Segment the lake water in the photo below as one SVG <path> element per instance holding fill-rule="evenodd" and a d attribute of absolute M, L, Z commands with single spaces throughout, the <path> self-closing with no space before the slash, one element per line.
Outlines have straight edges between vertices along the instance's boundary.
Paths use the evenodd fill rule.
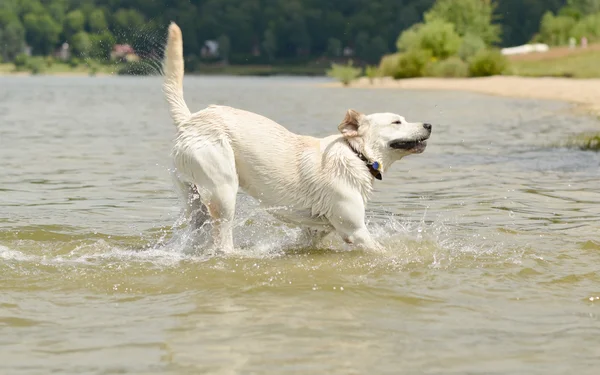
<path fill-rule="evenodd" d="M 368 209 L 369 227 L 386 248 L 384 255 L 353 250 L 334 236 L 326 249 L 297 249 L 298 230 L 275 222 L 250 199 L 240 194 L 235 231 L 236 253 L 226 257 L 205 253 L 185 228 L 176 226 L 180 209 L 169 174 L 169 155 L 175 132 L 162 96 L 160 78 L 99 77 L 95 78 L 0 77 L 0 374 L 8 374 L 365 374 L 598 374 L 600 363 L 600 154 L 554 147 L 572 133 L 600 129 L 598 119 L 573 115 L 566 103 L 484 96 L 470 93 L 322 88 L 319 79 L 185 77 L 186 100 L 194 112 L 211 103 L 231 105 L 269 116 L 295 132 L 317 136 L 333 134 L 348 107 L 366 112 L 393 111 L 411 120 L 434 123 L 432 137 L 426 152 L 403 159 L 378 183 Z"/>

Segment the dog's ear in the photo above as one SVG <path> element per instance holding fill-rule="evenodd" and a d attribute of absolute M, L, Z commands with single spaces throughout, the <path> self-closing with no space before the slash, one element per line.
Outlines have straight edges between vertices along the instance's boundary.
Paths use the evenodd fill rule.
<path fill-rule="evenodd" d="M 364 120 L 365 115 L 352 109 L 349 109 L 346 114 L 343 120 L 338 127 L 343 136 L 348 138 L 357 137 L 359 134 L 359 129 Z"/>

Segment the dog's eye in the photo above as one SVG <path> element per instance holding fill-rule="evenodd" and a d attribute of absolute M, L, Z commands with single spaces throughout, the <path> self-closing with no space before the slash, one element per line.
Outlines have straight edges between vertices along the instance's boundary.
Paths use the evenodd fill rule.
<path fill-rule="evenodd" d="M 401 124 L 401 121 L 400 120 L 396 120 L 391 123 L 393 124 Z"/>

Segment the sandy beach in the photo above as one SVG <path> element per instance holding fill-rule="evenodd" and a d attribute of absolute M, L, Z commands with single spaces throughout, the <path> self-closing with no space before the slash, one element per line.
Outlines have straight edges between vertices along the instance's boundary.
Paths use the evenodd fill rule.
<path fill-rule="evenodd" d="M 576 109 L 600 116 L 600 79 L 539 78 L 511 76 L 494 76 L 479 78 L 418 78 L 397 80 L 387 77 L 375 79 L 372 84 L 364 77 L 352 83 L 349 87 L 360 88 L 439 90 L 457 90 L 477 92 L 494 95 L 540 99 L 557 100 L 571 102 L 577 105 Z M 327 86 L 334 87 L 341 87 L 341 83 L 328 83 Z"/>

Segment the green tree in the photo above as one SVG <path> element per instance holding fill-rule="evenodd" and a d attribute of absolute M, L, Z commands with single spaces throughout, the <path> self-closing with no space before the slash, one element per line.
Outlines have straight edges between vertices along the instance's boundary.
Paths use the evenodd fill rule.
<path fill-rule="evenodd" d="M 106 30 L 98 34 L 91 34 L 90 37 L 91 46 L 90 47 L 90 55 L 92 58 L 104 61 L 108 61 L 113 47 L 116 42 L 116 39 L 110 31 Z"/>
<path fill-rule="evenodd" d="M 108 26 L 105 15 L 103 11 L 99 9 L 97 9 L 92 12 L 91 13 L 88 20 L 89 27 L 92 32 L 100 32 L 107 29 L 109 27 Z"/>
<path fill-rule="evenodd" d="M 39 0 L 19 0 L 15 3 L 17 3 L 17 10 L 19 15 L 22 16 L 29 13 L 39 15 L 45 14 L 45 8 Z"/>
<path fill-rule="evenodd" d="M 355 51 L 356 55 L 362 59 L 365 59 L 368 55 L 369 54 L 370 42 L 369 34 L 365 31 L 361 31 L 357 34 L 355 42 Z"/>
<path fill-rule="evenodd" d="M 405 51 L 424 50 L 429 52 L 432 57 L 440 59 L 444 59 L 456 54 L 461 46 L 462 41 L 460 37 L 456 32 L 453 24 L 439 19 L 433 19 L 423 24 L 418 24 L 401 34 L 396 45 L 400 51 Z"/>
<path fill-rule="evenodd" d="M 119 9 L 113 16 L 113 23 L 112 27 L 113 31 L 117 37 L 117 39 L 125 40 L 129 35 L 139 33 L 141 29 L 143 29 L 145 21 L 145 17 L 139 12 L 133 9 Z"/>
<path fill-rule="evenodd" d="M 341 56 L 342 50 L 342 44 L 340 40 L 336 38 L 329 38 L 328 41 L 327 48 L 327 52 L 326 52 L 329 57 L 337 57 Z"/>
<path fill-rule="evenodd" d="M 219 45 L 219 54 L 220 58 L 224 61 L 225 64 L 228 64 L 231 46 L 230 39 L 227 35 L 221 35 L 218 39 L 217 41 Z"/>
<path fill-rule="evenodd" d="M 567 0 L 567 5 L 578 11 L 582 15 L 587 15 L 596 13 L 600 13 L 600 0 Z"/>
<path fill-rule="evenodd" d="M 494 18 L 494 12 L 496 8 L 496 4 L 491 0 L 437 0 L 431 9 L 425 13 L 424 17 L 427 23 L 437 19 L 454 24 L 457 34 L 462 37 L 468 33 L 479 36 L 488 44 L 499 42 L 501 29 L 499 24 L 493 24 Z"/>
<path fill-rule="evenodd" d="M 70 43 L 73 53 L 78 56 L 88 56 L 91 50 L 92 46 L 92 41 L 88 33 L 84 31 L 79 31 L 71 37 Z"/>
<path fill-rule="evenodd" d="M 276 35 L 271 28 L 270 28 L 265 31 L 264 38 L 262 45 L 263 48 L 269 57 L 269 59 L 273 60 L 276 56 L 277 50 L 277 42 Z"/>
<path fill-rule="evenodd" d="M 4 28 L 0 29 L 0 55 L 4 61 L 12 61 L 16 56 L 22 52 L 25 44 L 25 30 L 21 23 L 17 20 L 7 24 Z"/>
<path fill-rule="evenodd" d="M 576 20 L 568 16 L 556 16 L 551 12 L 547 12 L 542 18 L 540 25 L 540 29 L 538 39 L 543 42 L 552 45 L 563 45 L 567 44 L 569 39 L 572 35 L 572 30 L 576 24 Z"/>
<path fill-rule="evenodd" d="M 64 31 L 67 36 L 73 35 L 84 30 L 85 22 L 85 16 L 81 10 L 74 10 L 66 14 L 64 25 Z"/>
<path fill-rule="evenodd" d="M 26 40 L 36 53 L 46 55 L 51 53 L 58 43 L 61 30 L 60 25 L 48 14 L 44 14 L 39 16 L 33 13 L 28 13 L 23 17 L 26 34 Z"/>

